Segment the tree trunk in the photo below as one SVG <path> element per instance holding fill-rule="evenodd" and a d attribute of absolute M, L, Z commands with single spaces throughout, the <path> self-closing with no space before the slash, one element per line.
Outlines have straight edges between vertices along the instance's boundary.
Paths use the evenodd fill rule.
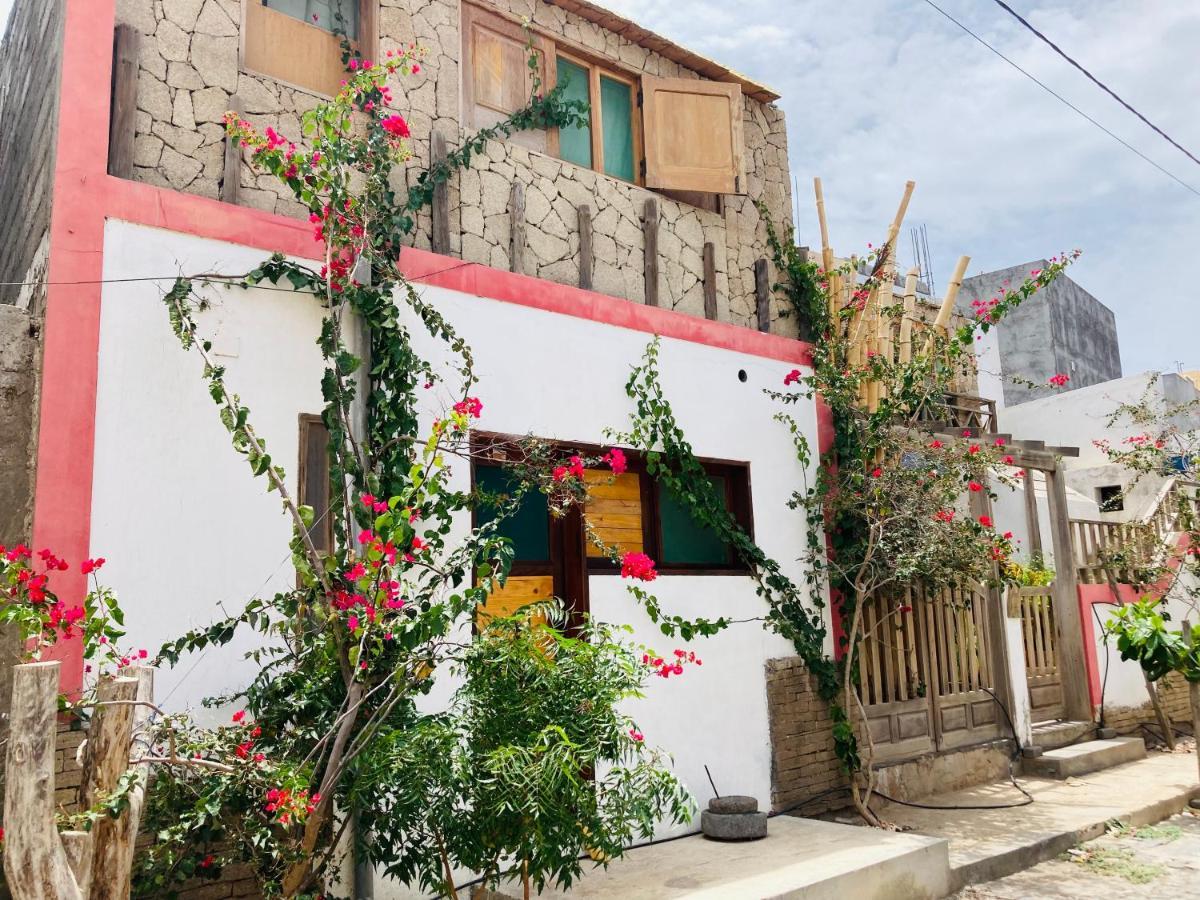
<path fill-rule="evenodd" d="M 138 680 L 133 677 L 103 678 L 97 688 L 98 705 L 90 724 L 83 772 L 81 804 L 85 809 L 94 806 L 115 790 L 122 775 L 127 771 L 130 758 L 131 732 Z M 130 877 L 122 838 L 128 837 L 131 845 L 133 834 L 124 835 L 118 821 L 104 815 L 93 826 L 92 900 L 127 900 Z M 102 705 L 107 701 L 117 701 L 112 705 Z"/>
<path fill-rule="evenodd" d="M 14 666 L 11 726 L 6 765 L 7 780 L 4 812 L 5 838 L 3 861 L 8 886 L 15 900 L 83 900 L 54 821 L 55 763 L 57 744 L 57 702 L 60 662 L 41 662 Z"/>

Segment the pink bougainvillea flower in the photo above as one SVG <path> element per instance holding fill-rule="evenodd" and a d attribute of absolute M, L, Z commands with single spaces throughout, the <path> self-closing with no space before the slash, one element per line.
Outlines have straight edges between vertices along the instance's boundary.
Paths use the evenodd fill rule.
<path fill-rule="evenodd" d="M 235 723 L 239 723 L 243 721 L 245 717 L 245 710 L 237 710 L 232 716 L 232 721 Z"/>
<path fill-rule="evenodd" d="M 993 524 L 992 520 L 989 516 L 985 515 L 981 515 L 978 519 L 980 525 L 986 528 L 991 528 Z"/>
<path fill-rule="evenodd" d="M 453 408 L 455 412 L 473 418 L 479 418 L 482 410 L 482 403 L 478 398 L 468 397 L 463 400 L 455 404 Z"/>
<path fill-rule="evenodd" d="M 395 138 L 406 138 L 410 136 L 410 131 L 408 125 L 401 116 L 393 114 L 382 119 L 380 123 L 382 128 Z"/>
<path fill-rule="evenodd" d="M 793 369 L 784 377 L 784 385 L 788 386 L 799 381 L 801 377 L 801 373 L 799 369 Z"/>
<path fill-rule="evenodd" d="M 883 474 L 883 469 L 877 466 L 871 473 L 871 477 L 876 478 L 880 478 Z"/>
<path fill-rule="evenodd" d="M 930 449 L 939 449 L 943 447 L 943 442 L 935 439 L 929 445 Z"/>
<path fill-rule="evenodd" d="M 644 741 L 644 734 L 635 728 L 631 728 L 629 733 L 631 738 L 634 742 L 640 743 Z"/>
<path fill-rule="evenodd" d="M 968 486 L 970 491 L 974 492 L 978 492 L 983 490 L 983 485 L 975 480 L 970 481 Z"/>
<path fill-rule="evenodd" d="M 353 631 L 357 630 L 359 624 L 359 620 L 356 615 L 352 615 L 348 617 L 347 626 L 349 630 Z"/>
<path fill-rule="evenodd" d="M 603 461 L 609 466 L 615 476 L 623 474 L 627 471 L 627 461 L 624 452 L 619 448 L 612 448 L 602 457 Z"/>
<path fill-rule="evenodd" d="M 367 573 L 365 566 L 359 561 L 344 574 L 347 581 L 354 582 L 364 577 Z"/>
<path fill-rule="evenodd" d="M 90 574 L 102 567 L 106 561 L 103 557 L 93 559 L 86 559 L 81 565 L 81 570 L 83 574 Z"/>
<path fill-rule="evenodd" d="M 968 454 L 974 455 L 979 453 L 981 448 L 978 444 L 973 444 L 968 447 Z"/>
<path fill-rule="evenodd" d="M 934 518 L 936 521 L 945 522 L 949 522 L 953 521 L 955 515 L 953 510 L 943 509 L 935 513 Z"/>
<path fill-rule="evenodd" d="M 358 536 L 358 542 L 362 544 L 368 544 L 374 541 L 374 534 L 369 530 L 364 529 Z"/>
<path fill-rule="evenodd" d="M 1056 387 L 1063 387 L 1070 381 L 1069 376 L 1065 373 L 1057 373 L 1048 380 L 1049 384 Z"/>
<path fill-rule="evenodd" d="M 650 557 L 643 553 L 637 552 L 630 552 L 623 556 L 621 562 L 621 577 L 629 577 L 648 582 L 655 580 L 658 574 L 655 569 L 655 563 Z"/>

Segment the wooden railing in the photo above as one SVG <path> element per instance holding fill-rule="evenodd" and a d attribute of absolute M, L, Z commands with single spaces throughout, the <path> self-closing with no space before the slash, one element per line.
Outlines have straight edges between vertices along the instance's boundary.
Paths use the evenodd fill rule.
<path fill-rule="evenodd" d="M 1081 583 L 1103 583 L 1107 581 L 1106 566 L 1119 583 L 1140 584 L 1146 572 L 1164 561 L 1158 558 L 1163 542 L 1195 521 L 1200 513 L 1200 483 L 1176 478 L 1165 484 L 1150 512 L 1140 519 L 1128 522 L 1076 519 L 1070 521 L 1073 552 Z"/>
<path fill-rule="evenodd" d="M 941 402 L 930 402 L 918 409 L 916 417 L 918 421 L 945 425 L 957 429 L 972 428 L 983 434 L 995 434 L 999 431 L 995 400 L 971 394 L 959 393 L 947 393 Z"/>
<path fill-rule="evenodd" d="M 1058 670 L 1058 656 L 1056 646 L 1056 633 L 1052 594 L 1052 586 L 1024 586 L 1014 589 L 1010 596 L 1010 603 L 1017 608 L 1010 610 L 1010 616 L 1021 618 L 1024 643 L 1027 675 L 1031 676 L 1056 674 Z"/>

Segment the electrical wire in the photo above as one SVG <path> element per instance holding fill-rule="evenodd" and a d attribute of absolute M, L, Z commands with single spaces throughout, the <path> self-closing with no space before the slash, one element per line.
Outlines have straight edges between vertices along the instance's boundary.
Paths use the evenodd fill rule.
<path fill-rule="evenodd" d="M 1121 105 L 1169 143 L 1200 166 L 1200 160 L 1188 150 L 1168 135 L 1096 77 L 1018 13 L 1003 0 L 992 0 L 999 6 L 1006 11 L 1039 39 L 1050 47 L 1060 56 Z"/>
<path fill-rule="evenodd" d="M 1195 195 L 1200 196 L 1200 191 L 1159 164 L 1110 130 L 1033 75 L 931 0 L 923 0 L 930 6 L 973 38 L 1054 97 L 1110 137 Z"/>

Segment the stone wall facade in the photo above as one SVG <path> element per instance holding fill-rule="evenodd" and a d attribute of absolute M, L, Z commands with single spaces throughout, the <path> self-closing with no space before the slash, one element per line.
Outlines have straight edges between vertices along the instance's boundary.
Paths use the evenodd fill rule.
<path fill-rule="evenodd" d="M 39 253 L 49 229 L 58 113 L 58 85 L 62 54 L 64 3 L 47 0 L 18 0 L 12 7 L 0 54 L 0 158 L 0 211 L 0 282 L 40 281 L 44 272 L 44 251 Z M 22 287 L 0 285 L 0 304 L 15 304 L 22 294 Z"/>
<path fill-rule="evenodd" d="M 0 305 L 0 422 L 5 423 L 0 435 L 0 542 L 9 546 L 30 539 L 36 451 L 37 406 L 39 399 L 40 340 L 38 319 L 25 310 L 12 306 Z"/>
<path fill-rule="evenodd" d="M 1172 672 L 1157 683 L 1160 701 L 1169 720 L 1183 732 L 1191 735 L 1193 726 L 1187 682 L 1177 673 Z M 1152 735 L 1157 735 L 1160 730 L 1152 705 L 1148 698 L 1145 704 L 1135 707 L 1104 708 L 1105 724 L 1123 735 L 1150 737 L 1141 726 L 1149 726 Z"/>
<path fill-rule="evenodd" d="M 835 753 L 828 705 L 818 696 L 815 680 L 799 656 L 771 660 L 767 665 L 766 680 L 772 751 L 772 810 L 778 812 L 786 810 L 809 816 L 845 806 L 848 801 L 847 791 L 839 790 L 849 784 Z"/>
<path fill-rule="evenodd" d="M 579 283 L 577 206 L 587 203 L 593 211 L 594 289 L 638 302 L 645 302 L 642 215 L 646 198 L 657 198 L 661 213 L 659 244 L 659 305 L 703 316 L 703 245 L 714 243 L 719 319 L 756 327 L 753 263 L 768 254 L 765 231 L 753 201 L 763 199 L 777 222 L 790 224 L 790 193 L 784 120 L 779 108 L 742 96 L 747 196 L 726 196 L 719 214 L 507 142 L 493 142 L 450 184 L 450 251 L 469 261 L 509 269 L 509 195 L 514 179 L 525 184 L 527 241 L 525 274 L 569 284 Z M 239 68 L 239 47 L 242 12 L 239 0 L 118 0 L 118 20 L 141 31 L 134 178 L 217 199 L 223 176 L 223 115 L 236 93 L 248 120 L 260 128 L 270 125 L 289 137 L 299 136 L 299 116 L 322 98 Z M 430 163 L 430 134 L 437 129 L 453 147 L 464 133 L 461 109 L 459 0 L 378 0 L 379 53 L 417 42 L 427 51 L 420 73 L 405 79 L 395 90 L 413 134 L 414 157 L 406 174 L 411 179 Z M 698 77 L 674 62 L 549 3 L 532 0 L 498 0 L 499 10 L 528 18 L 545 34 L 575 43 L 637 71 L 664 77 Z M 243 162 L 238 202 L 278 214 L 307 215 L 270 175 L 257 175 Z M 415 246 L 429 248 L 432 226 L 428 210 L 418 217 Z M 780 304 L 772 300 L 772 331 L 795 335 L 795 321 L 779 318 Z"/>

